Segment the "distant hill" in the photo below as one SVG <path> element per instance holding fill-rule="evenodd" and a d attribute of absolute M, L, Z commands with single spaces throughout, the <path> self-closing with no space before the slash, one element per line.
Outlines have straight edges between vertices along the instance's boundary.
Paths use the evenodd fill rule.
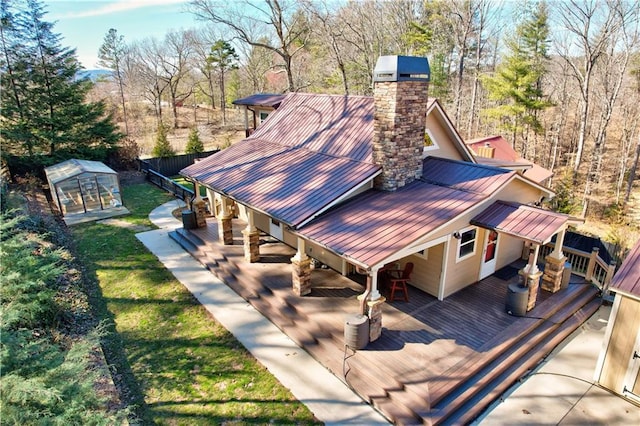
<path fill-rule="evenodd" d="M 76 79 L 78 80 L 87 78 L 91 80 L 94 84 L 98 79 L 102 78 L 106 78 L 110 76 L 112 72 L 110 70 L 98 69 L 93 70 L 80 70 L 76 75 Z"/>

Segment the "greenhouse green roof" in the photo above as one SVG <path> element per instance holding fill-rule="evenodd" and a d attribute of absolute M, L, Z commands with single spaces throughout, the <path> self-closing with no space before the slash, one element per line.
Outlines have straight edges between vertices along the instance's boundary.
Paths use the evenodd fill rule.
<path fill-rule="evenodd" d="M 45 172 L 51 184 L 57 183 L 84 173 L 118 174 L 113 170 L 101 162 L 88 160 L 71 159 L 46 168 L 45 167 Z"/>

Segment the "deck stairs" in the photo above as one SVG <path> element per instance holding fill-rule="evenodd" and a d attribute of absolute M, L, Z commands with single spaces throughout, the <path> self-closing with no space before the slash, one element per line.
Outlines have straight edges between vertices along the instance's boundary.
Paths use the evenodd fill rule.
<path fill-rule="evenodd" d="M 427 379 L 420 375 L 399 377 L 384 363 L 378 363 L 374 366 L 364 358 L 356 356 L 350 349 L 345 349 L 342 318 L 338 318 L 331 324 L 319 324 L 301 310 L 296 308 L 296 299 L 289 287 L 265 286 L 263 277 L 242 267 L 243 258 L 227 251 L 225 247 L 205 241 L 189 231 L 179 228 L 169 235 L 225 283 L 267 317 L 293 340 L 344 381 L 366 401 L 375 407 L 394 424 L 422 424 L 431 425 L 468 424 L 472 422 L 506 391 L 533 370 L 565 339 L 584 323 L 599 308 L 601 301 L 597 289 L 590 285 L 577 285 L 565 290 L 572 292 L 558 304 L 535 307 L 536 319 L 524 323 L 515 322 L 507 332 L 511 337 L 505 340 L 496 336 L 470 358 L 465 358 L 438 377 Z"/>

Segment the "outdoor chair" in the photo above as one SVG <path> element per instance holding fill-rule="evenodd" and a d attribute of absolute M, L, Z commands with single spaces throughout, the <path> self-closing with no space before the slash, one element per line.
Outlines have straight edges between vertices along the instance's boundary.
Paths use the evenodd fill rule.
<path fill-rule="evenodd" d="M 390 278 L 390 301 L 396 300 L 396 291 L 402 291 L 403 300 L 407 302 L 409 301 L 408 296 L 408 292 L 407 283 L 410 278 L 414 265 L 412 262 L 408 262 L 405 266 L 401 273 L 399 278 Z"/>

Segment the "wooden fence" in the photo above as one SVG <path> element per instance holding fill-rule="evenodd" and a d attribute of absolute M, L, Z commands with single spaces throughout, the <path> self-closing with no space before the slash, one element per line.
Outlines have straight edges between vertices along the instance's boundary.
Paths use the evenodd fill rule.
<path fill-rule="evenodd" d="M 186 154 L 169 157 L 163 157 L 143 159 L 139 159 L 139 166 L 140 170 L 146 173 L 150 170 L 152 170 L 164 176 L 174 176 L 179 174 L 180 170 L 192 164 L 197 159 L 206 157 L 219 151 L 220 150 L 216 150 L 195 154 Z"/>
<path fill-rule="evenodd" d="M 162 189 L 172 193 L 173 195 L 189 204 L 194 197 L 194 191 L 181 185 L 157 172 L 153 170 L 148 170 L 146 173 L 148 181 L 158 186 Z"/>

